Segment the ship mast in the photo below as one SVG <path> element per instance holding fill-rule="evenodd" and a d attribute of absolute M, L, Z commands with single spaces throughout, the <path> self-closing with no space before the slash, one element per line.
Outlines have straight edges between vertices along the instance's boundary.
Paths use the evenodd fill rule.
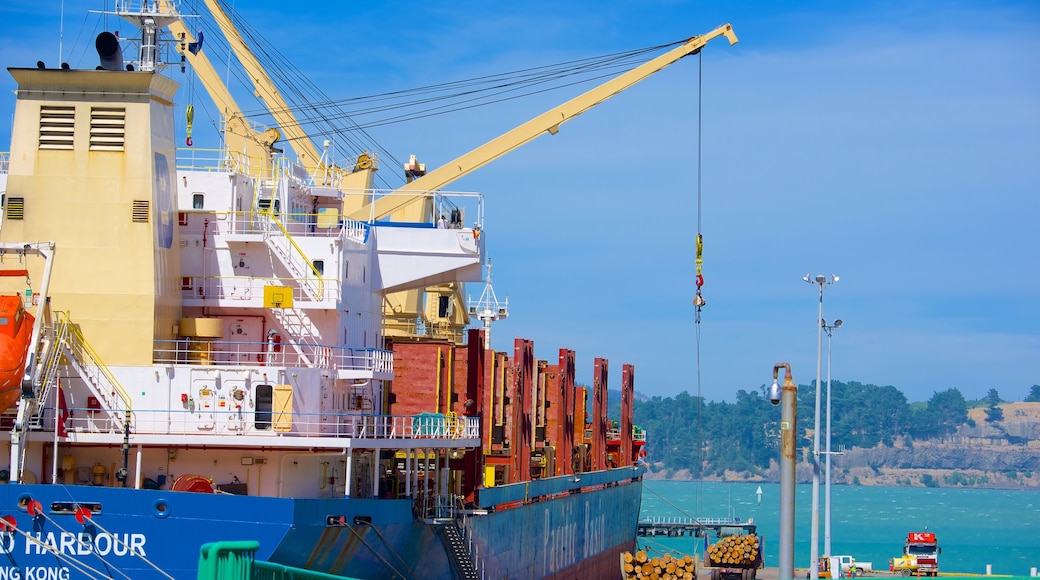
<path fill-rule="evenodd" d="M 154 1 L 142 1 L 139 8 L 134 9 L 130 0 L 122 0 L 116 3 L 115 12 L 107 12 L 119 16 L 140 28 L 142 35 L 140 43 L 137 65 L 139 70 L 145 72 L 155 72 L 166 66 L 159 58 L 159 32 L 181 18 L 170 5 L 168 10 L 164 10 Z"/>
<path fill-rule="evenodd" d="M 492 266 L 490 258 L 487 263 L 487 275 L 484 289 L 478 301 L 468 300 L 468 309 L 470 316 L 475 316 L 482 321 L 484 330 L 484 349 L 491 349 L 491 323 L 508 317 L 508 296 L 502 303 L 498 300 L 492 285 Z"/>

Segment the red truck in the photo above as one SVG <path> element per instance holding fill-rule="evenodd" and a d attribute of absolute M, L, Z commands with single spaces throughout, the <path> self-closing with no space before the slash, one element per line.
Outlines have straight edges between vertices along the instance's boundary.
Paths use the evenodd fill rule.
<path fill-rule="evenodd" d="M 941 549 L 938 545 L 935 533 L 927 531 L 923 532 L 908 532 L 902 557 L 890 559 L 890 573 L 900 573 L 904 576 L 938 576 L 938 557 L 941 553 Z"/>

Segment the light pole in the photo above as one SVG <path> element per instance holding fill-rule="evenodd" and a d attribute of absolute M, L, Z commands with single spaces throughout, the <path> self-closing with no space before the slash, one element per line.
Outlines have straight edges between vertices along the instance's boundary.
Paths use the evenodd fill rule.
<path fill-rule="evenodd" d="M 826 413 L 827 417 L 826 428 L 825 495 L 825 513 L 824 556 L 832 556 L 831 545 L 831 454 L 831 420 L 832 416 L 831 397 L 831 342 L 833 330 L 842 326 L 842 319 L 837 319 L 829 326 L 824 320 L 822 325 L 827 334 L 827 354 L 828 358 L 827 365 L 827 392 Z"/>
<path fill-rule="evenodd" d="M 772 405 L 782 404 L 781 433 L 780 487 L 779 567 L 779 579 L 794 579 L 794 530 L 796 451 L 797 417 L 797 388 L 788 363 L 778 363 L 774 367 L 772 384 L 768 392 L 768 397 Z M 786 371 L 782 389 L 778 384 L 778 374 L 781 367 Z"/>
<path fill-rule="evenodd" d="M 818 332 L 817 367 L 815 389 L 815 407 L 813 449 L 813 471 L 812 504 L 810 576 L 811 580 L 818 580 L 819 576 L 818 562 L 819 556 L 819 500 L 820 466 L 819 462 L 820 448 L 821 378 L 822 354 L 822 334 L 824 322 L 823 315 L 823 292 L 824 286 L 839 281 L 838 276 L 833 275 L 829 278 L 822 274 L 813 277 L 808 273 L 802 280 L 819 286 L 819 313 L 817 318 Z"/>

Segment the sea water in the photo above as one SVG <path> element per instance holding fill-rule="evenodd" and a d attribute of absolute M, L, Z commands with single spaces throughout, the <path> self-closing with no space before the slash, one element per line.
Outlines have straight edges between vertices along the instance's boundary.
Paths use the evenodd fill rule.
<path fill-rule="evenodd" d="M 858 560 L 871 562 L 874 569 L 888 569 L 889 559 L 900 556 L 907 533 L 913 531 L 935 532 L 942 551 L 939 560 L 940 572 L 952 572 L 986 574 L 988 564 L 993 574 L 1029 576 L 1032 568 L 1040 568 L 1040 490 L 1015 490 L 903 487 L 842 486 L 831 486 L 831 543 L 833 555 L 851 555 Z M 765 566 L 778 566 L 780 484 L 644 481 L 641 517 L 696 517 L 713 518 L 732 517 L 753 521 L 764 540 Z M 812 485 L 804 484 L 795 487 L 795 567 L 809 567 L 812 512 Z M 691 537 L 662 538 L 658 537 L 639 538 L 639 546 L 654 551 L 677 551 L 684 554 L 703 553 L 703 539 Z M 820 485 L 819 551 L 823 555 L 825 532 L 825 485 Z"/>

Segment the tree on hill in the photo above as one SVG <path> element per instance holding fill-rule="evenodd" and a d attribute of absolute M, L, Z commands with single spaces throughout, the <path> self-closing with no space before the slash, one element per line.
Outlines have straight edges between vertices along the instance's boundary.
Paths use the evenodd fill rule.
<path fill-rule="evenodd" d="M 954 388 L 939 392 L 935 392 L 925 407 L 915 410 L 913 428 L 909 430 L 915 438 L 923 439 L 935 437 L 942 437 L 952 432 L 961 424 L 967 420 L 967 402 L 958 389 Z"/>
<path fill-rule="evenodd" d="M 1040 385 L 1032 385 L 1030 392 L 1024 400 L 1026 402 L 1040 402 Z"/>
<path fill-rule="evenodd" d="M 991 388 L 988 392 L 984 400 L 988 407 L 995 407 L 1000 404 L 1004 402 L 996 389 Z"/>
<path fill-rule="evenodd" d="M 999 406 L 1002 401 L 997 390 L 995 389 L 990 389 L 987 395 L 986 399 L 988 406 L 985 411 L 986 417 L 986 422 L 991 423 L 1002 421 L 1004 420 L 1003 411 Z"/>

